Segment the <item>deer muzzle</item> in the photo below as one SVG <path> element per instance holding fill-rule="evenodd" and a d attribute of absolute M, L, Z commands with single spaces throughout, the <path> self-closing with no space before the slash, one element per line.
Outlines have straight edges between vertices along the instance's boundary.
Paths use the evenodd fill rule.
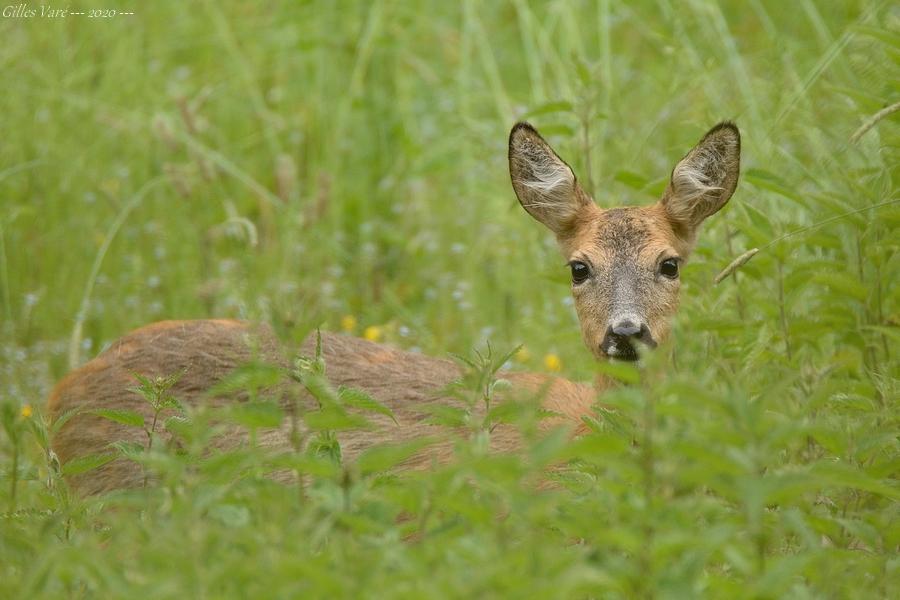
<path fill-rule="evenodd" d="M 657 344 L 648 327 L 643 321 L 633 316 L 616 318 L 608 328 L 600 347 L 601 352 L 611 358 L 624 361 L 635 361 L 640 358 L 634 342 L 641 343 L 651 348 L 655 348 Z"/>

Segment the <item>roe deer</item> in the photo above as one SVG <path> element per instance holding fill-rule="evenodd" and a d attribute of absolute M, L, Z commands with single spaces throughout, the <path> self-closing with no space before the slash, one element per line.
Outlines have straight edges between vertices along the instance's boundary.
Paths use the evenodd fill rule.
<path fill-rule="evenodd" d="M 649 206 L 600 209 L 579 185 L 573 172 L 529 123 L 517 123 L 509 136 L 509 165 L 513 188 L 523 208 L 554 233 L 572 274 L 572 292 L 585 343 L 597 359 L 637 360 L 637 345 L 653 347 L 666 336 L 678 302 L 679 270 L 691 251 L 700 223 L 723 207 L 735 190 L 739 172 L 740 136 L 735 124 L 724 122 L 712 128 L 690 152 L 676 164 L 662 199 Z M 162 321 L 131 332 L 94 359 L 65 377 L 53 390 L 47 403 L 52 420 L 74 409 L 113 408 L 149 413 L 149 407 L 130 387 L 135 384 L 133 373 L 162 377 L 187 369 L 170 392 L 185 405 L 202 403 L 223 404 L 242 400 L 241 396 L 207 397 L 206 393 L 230 371 L 254 358 L 287 368 L 292 362 L 269 327 L 231 320 Z M 344 457 L 351 460 L 365 448 L 381 442 L 411 440 L 430 435 L 435 430 L 428 420 L 428 404 L 460 402 L 441 393 L 462 371 L 450 360 L 432 358 L 347 336 L 323 333 L 322 344 L 328 379 L 335 384 L 361 389 L 391 409 L 396 421 L 377 415 L 369 419 L 377 425 L 375 430 L 346 432 L 338 435 Z M 541 395 L 541 406 L 556 414 L 541 421 L 542 428 L 568 422 L 577 435 L 585 426 L 581 418 L 591 414 L 601 380 L 593 387 L 541 374 L 503 373 L 512 385 L 505 397 L 521 392 Z M 51 443 L 62 464 L 77 457 L 104 451 L 115 440 L 141 441 L 144 432 L 82 412 L 63 425 Z M 142 484 L 141 467 L 121 458 L 69 479 L 78 492 L 91 493 Z M 513 449 L 519 442 L 516 429 L 502 424 L 491 431 L 491 449 Z M 260 433 L 260 443 L 288 448 L 291 428 L 287 425 Z M 291 409 L 284 398 L 291 393 L 313 407 L 313 399 L 292 382 L 267 392 Z M 243 437 L 236 432 L 221 436 L 216 446 L 237 446 Z M 404 464 L 409 467 L 428 464 L 436 455 L 423 453 Z M 315 339 L 305 341 L 300 352 L 308 357 L 314 353 Z M 434 452 L 448 453 L 446 445 Z"/>

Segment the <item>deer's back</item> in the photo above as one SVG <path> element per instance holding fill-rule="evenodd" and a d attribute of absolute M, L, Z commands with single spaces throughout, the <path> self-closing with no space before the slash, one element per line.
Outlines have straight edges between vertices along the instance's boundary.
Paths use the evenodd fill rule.
<path fill-rule="evenodd" d="M 124 336 L 96 358 L 69 374 L 54 388 L 47 403 L 53 421 L 70 410 L 81 409 L 54 437 L 53 448 L 63 464 L 77 457 L 110 451 L 110 442 L 123 440 L 146 444 L 145 432 L 85 412 L 94 409 L 125 409 L 151 417 L 149 404 L 131 389 L 136 385 L 135 372 L 151 378 L 185 372 L 169 391 L 184 405 L 203 403 L 218 405 L 247 400 L 243 393 L 213 397 L 206 393 L 237 367 L 256 360 L 288 369 L 297 355 L 314 356 L 316 340 L 313 334 L 297 349 L 283 347 L 269 326 L 231 320 L 199 320 L 195 321 L 165 321 L 143 327 Z M 367 447 L 386 442 L 400 443 L 428 436 L 444 440 L 409 460 L 406 466 L 413 468 L 444 460 L 453 451 L 447 430 L 430 424 L 431 404 L 459 404 L 458 400 L 444 394 L 446 387 L 460 376 L 460 369 L 452 361 L 424 356 L 353 337 L 324 333 L 322 337 L 327 376 L 333 385 L 360 389 L 391 409 L 394 419 L 378 414 L 365 414 L 375 428 L 343 432 L 338 435 L 344 459 L 351 460 Z M 594 396 L 590 387 L 537 374 L 507 374 L 517 389 L 532 393 L 545 392 L 545 407 L 563 415 L 563 419 L 578 423 L 581 415 L 589 413 Z M 87 473 L 70 477 L 70 483 L 81 492 L 90 493 L 140 485 L 144 477 L 138 464 L 119 458 Z M 262 393 L 281 402 L 286 411 L 312 409 L 316 403 L 298 384 L 286 377 L 277 385 Z M 520 441 L 514 428 L 503 425 L 491 432 L 491 447 L 499 451 L 516 447 Z M 258 440 L 264 445 L 289 448 L 290 418 L 280 428 L 259 432 Z M 247 438 L 234 427 L 217 440 L 217 447 L 235 447 Z"/>
<path fill-rule="evenodd" d="M 135 372 L 151 378 L 185 372 L 169 391 L 183 404 L 191 405 L 203 402 L 216 405 L 247 400 L 244 394 L 209 397 L 206 393 L 237 367 L 256 360 L 288 369 L 296 355 L 315 355 L 315 335 L 296 349 L 285 348 L 267 325 L 230 320 L 161 321 L 136 330 L 115 341 L 108 349 L 61 380 L 49 395 L 48 410 L 52 421 L 77 408 L 81 411 L 67 422 L 53 439 L 53 448 L 63 465 L 76 457 L 109 452 L 111 441 L 147 442 L 143 431 L 88 413 L 93 409 L 119 409 L 142 413 L 146 419 L 152 415 L 148 402 L 130 388 L 136 387 Z M 428 434 L 432 427 L 424 422 L 426 404 L 442 400 L 440 390 L 459 375 L 454 363 L 406 352 L 356 338 L 325 333 L 322 340 L 328 378 L 335 384 L 359 388 L 391 408 L 397 421 L 380 415 L 365 415 L 376 426 L 376 430 L 347 432 L 340 436 L 345 458 L 351 458 L 374 443 L 412 439 Z M 74 487 L 86 493 L 139 485 L 144 479 L 138 465 L 120 458 L 81 475 L 69 478 Z M 296 400 L 302 408 L 312 408 L 313 400 L 296 382 L 286 379 L 263 394 L 280 400 L 289 411 Z M 288 446 L 288 426 L 260 433 L 262 444 Z M 238 444 L 244 437 L 235 431 L 219 441 L 219 445 L 229 447 Z"/>

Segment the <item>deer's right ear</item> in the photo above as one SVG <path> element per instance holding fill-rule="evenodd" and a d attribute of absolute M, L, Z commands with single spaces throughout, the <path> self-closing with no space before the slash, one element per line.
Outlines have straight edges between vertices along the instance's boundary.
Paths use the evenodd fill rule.
<path fill-rule="evenodd" d="M 722 122 L 711 129 L 703 138 L 674 168 L 669 186 L 662 200 L 664 208 L 672 221 L 693 232 L 702 221 L 722 208 L 735 191 L 740 171 L 740 135 L 737 127 L 732 122 Z"/>
<path fill-rule="evenodd" d="M 509 167 L 513 187 L 520 203 L 527 212 L 559 236 L 570 229 L 578 216 L 579 210 L 587 201 L 586 197 L 577 191 L 576 179 L 572 170 L 553 150 L 534 128 L 527 123 L 519 122 L 512 128 L 509 140 Z"/>

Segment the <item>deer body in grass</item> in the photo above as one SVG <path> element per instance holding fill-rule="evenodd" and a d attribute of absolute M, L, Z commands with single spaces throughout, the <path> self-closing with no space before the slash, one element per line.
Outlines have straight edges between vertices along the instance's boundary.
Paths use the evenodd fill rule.
<path fill-rule="evenodd" d="M 509 137 L 509 165 L 513 188 L 523 208 L 553 233 L 572 274 L 572 292 L 585 343 L 597 360 L 637 361 L 640 349 L 654 347 L 669 334 L 669 322 L 678 306 L 680 269 L 692 250 L 700 223 L 725 205 L 737 185 L 741 137 L 732 123 L 717 124 L 675 167 L 662 199 L 652 205 L 602 209 L 580 187 L 573 172 L 531 125 L 518 123 Z M 296 351 L 288 352 L 268 326 L 229 320 L 163 321 L 133 331 L 111 345 L 107 350 L 60 381 L 47 400 L 51 420 L 80 410 L 62 426 L 51 443 L 62 464 L 81 456 L 108 451 L 111 442 L 122 440 L 138 441 L 145 433 L 90 413 L 91 409 L 120 409 L 148 413 L 151 409 L 134 390 L 134 372 L 150 377 L 184 372 L 169 392 L 184 405 L 241 402 L 241 395 L 210 396 L 207 392 L 238 367 L 254 359 L 289 369 Z M 444 392 L 461 374 L 460 366 L 453 361 L 407 352 L 353 337 L 324 333 L 321 345 L 328 378 L 333 385 L 360 389 L 390 409 L 394 416 L 372 415 L 375 428 L 338 433 L 345 460 L 378 443 L 411 441 L 434 433 L 429 405 L 460 402 Z M 553 414 L 541 422 L 542 429 L 568 422 L 576 434 L 585 428 L 582 418 L 592 414 L 598 388 L 547 375 L 511 372 L 502 374 L 512 385 L 497 401 L 512 401 L 519 394 L 539 395 L 542 408 Z M 87 494 L 140 485 L 144 478 L 141 468 L 129 460 L 116 460 L 70 479 L 75 488 Z M 514 449 L 520 442 L 515 427 L 500 424 L 490 432 L 491 449 L 499 451 Z M 314 399 L 287 380 L 281 388 L 268 390 L 272 397 L 313 407 Z M 265 445 L 291 447 L 291 427 L 287 424 L 260 433 L 259 441 Z M 244 437 L 236 433 L 223 435 L 216 443 L 225 447 L 239 445 Z M 409 467 L 428 464 L 436 458 L 433 453 L 422 453 L 408 462 Z M 308 357 L 316 352 L 314 335 L 298 351 Z M 452 452 L 446 445 L 434 451 L 440 454 Z"/>

